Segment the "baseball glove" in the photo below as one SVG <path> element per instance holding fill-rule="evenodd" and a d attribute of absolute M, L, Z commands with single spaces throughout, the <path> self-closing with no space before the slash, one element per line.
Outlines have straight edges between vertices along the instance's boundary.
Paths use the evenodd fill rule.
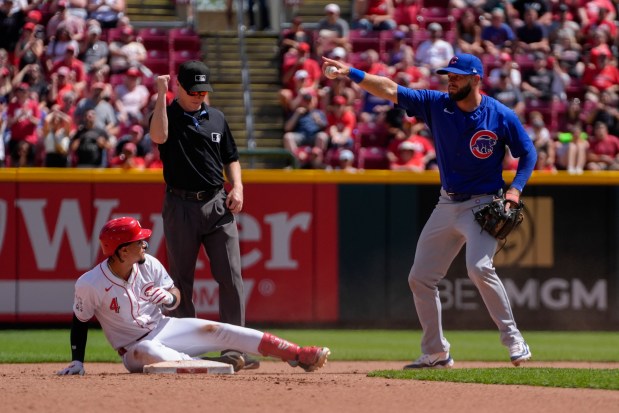
<path fill-rule="evenodd" d="M 503 240 L 522 222 L 524 217 L 523 213 L 524 205 L 522 201 L 515 202 L 511 200 L 506 200 L 504 196 L 500 196 L 474 213 L 475 220 L 480 224 L 481 228 L 499 240 Z M 506 213 L 505 208 L 506 201 L 511 204 L 510 208 Z"/>

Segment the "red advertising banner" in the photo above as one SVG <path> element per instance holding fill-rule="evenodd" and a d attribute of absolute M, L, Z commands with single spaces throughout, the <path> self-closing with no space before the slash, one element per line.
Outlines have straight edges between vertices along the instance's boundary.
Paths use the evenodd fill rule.
<path fill-rule="evenodd" d="M 16 197 L 16 183 L 12 183 L 0 182 L 0 322 L 12 322 L 16 320 L 17 256 L 17 246 L 17 238 L 15 210 L 13 207 Z"/>
<path fill-rule="evenodd" d="M 104 182 L 100 183 L 66 182 L 22 182 L 17 184 L 0 183 L 0 219 L 4 219 L 0 232 L 0 256 L 2 260 L 0 279 L 4 286 L 0 308 L 0 321 L 70 321 L 75 279 L 102 260 L 97 233 L 107 220 L 121 216 L 134 216 L 145 226 L 153 230 L 149 252 L 167 264 L 161 209 L 164 193 L 163 183 Z M 237 216 L 240 238 L 248 322 L 303 322 L 336 321 L 338 313 L 337 185 L 294 184 L 245 184 L 245 210 Z M 207 257 L 202 249 L 197 262 L 194 300 L 199 316 L 211 319 L 218 319 L 218 286 L 211 276 Z"/>
<path fill-rule="evenodd" d="M 245 186 L 244 211 L 238 216 L 238 220 L 247 307 L 247 320 L 263 321 L 300 322 L 307 321 L 335 321 L 337 317 L 337 227 L 330 224 L 337 219 L 337 193 L 335 185 L 321 187 L 310 184 L 254 184 Z M 212 296 L 206 283 L 198 292 L 196 301 L 197 311 L 211 313 L 212 303 L 208 301 Z M 315 207 L 320 203 L 330 203 L 330 211 L 320 211 Z M 202 272 L 198 273 L 200 278 L 211 277 L 207 264 Z M 334 282 L 323 286 L 322 278 L 331 278 Z M 324 258 L 323 265 L 316 262 Z M 319 267 L 325 270 L 320 275 Z M 327 262 L 331 267 L 325 268 Z"/>

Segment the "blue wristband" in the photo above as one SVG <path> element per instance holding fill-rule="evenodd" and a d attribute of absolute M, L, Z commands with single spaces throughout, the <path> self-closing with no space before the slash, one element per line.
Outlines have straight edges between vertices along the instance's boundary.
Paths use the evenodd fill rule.
<path fill-rule="evenodd" d="M 365 72 L 352 67 L 351 66 L 348 76 L 352 81 L 356 83 L 360 83 L 362 82 L 364 78 L 366 73 Z"/>

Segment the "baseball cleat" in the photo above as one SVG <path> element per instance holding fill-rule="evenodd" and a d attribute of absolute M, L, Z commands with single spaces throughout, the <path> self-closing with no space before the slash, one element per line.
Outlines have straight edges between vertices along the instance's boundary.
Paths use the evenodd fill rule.
<path fill-rule="evenodd" d="M 238 352 L 234 351 L 227 351 L 219 356 L 213 357 L 202 357 L 203 360 L 215 361 L 231 365 L 236 373 L 237 372 L 245 367 L 245 360 L 242 354 Z"/>
<path fill-rule="evenodd" d="M 242 356 L 244 360 L 244 364 L 243 369 L 246 370 L 251 370 L 258 369 L 260 366 L 260 361 L 256 358 L 254 358 L 254 357 L 244 353 Z"/>
<path fill-rule="evenodd" d="M 289 362 L 291 366 L 297 365 L 302 368 L 307 372 L 312 372 L 322 367 L 326 364 L 328 356 L 330 355 L 330 350 L 326 347 L 318 347 L 312 346 L 310 347 L 302 347 L 300 350 L 297 361 Z"/>
<path fill-rule="evenodd" d="M 434 368 L 451 368 L 454 364 L 454 360 L 450 357 L 449 352 L 438 352 L 440 353 L 427 354 L 423 354 L 416 360 L 412 363 L 404 366 L 403 369 L 411 369 Z"/>
<path fill-rule="evenodd" d="M 517 342 L 510 346 L 509 350 L 510 354 L 510 359 L 513 365 L 517 367 L 522 363 L 529 360 L 532 356 L 531 352 L 528 345 L 523 341 Z"/>

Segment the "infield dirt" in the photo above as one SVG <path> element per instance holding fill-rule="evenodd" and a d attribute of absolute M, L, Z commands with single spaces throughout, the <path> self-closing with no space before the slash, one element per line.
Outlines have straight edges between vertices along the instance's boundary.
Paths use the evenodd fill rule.
<path fill-rule="evenodd" d="M 322 412 L 333 413 L 456 412 L 461 413 L 560 412 L 615 413 L 619 411 L 619 391 L 549 388 L 526 386 L 487 385 L 383 379 L 366 377 L 369 371 L 380 369 L 399 369 L 407 362 L 329 362 L 322 370 L 308 374 L 298 368 L 294 369 L 282 362 L 263 362 L 260 369 L 224 376 L 196 374 L 164 375 L 128 374 L 121 364 L 85 363 L 86 376 L 58 377 L 53 373 L 67 364 L 0 364 L 0 412 L 59 412 L 66 413 L 121 412 L 158 412 L 175 413 L 210 412 L 259 413 L 274 412 L 297 413 Z M 528 367 L 619 368 L 619 363 L 532 363 Z M 481 363 L 459 362 L 455 367 L 500 367 L 511 368 L 508 363 Z"/>

